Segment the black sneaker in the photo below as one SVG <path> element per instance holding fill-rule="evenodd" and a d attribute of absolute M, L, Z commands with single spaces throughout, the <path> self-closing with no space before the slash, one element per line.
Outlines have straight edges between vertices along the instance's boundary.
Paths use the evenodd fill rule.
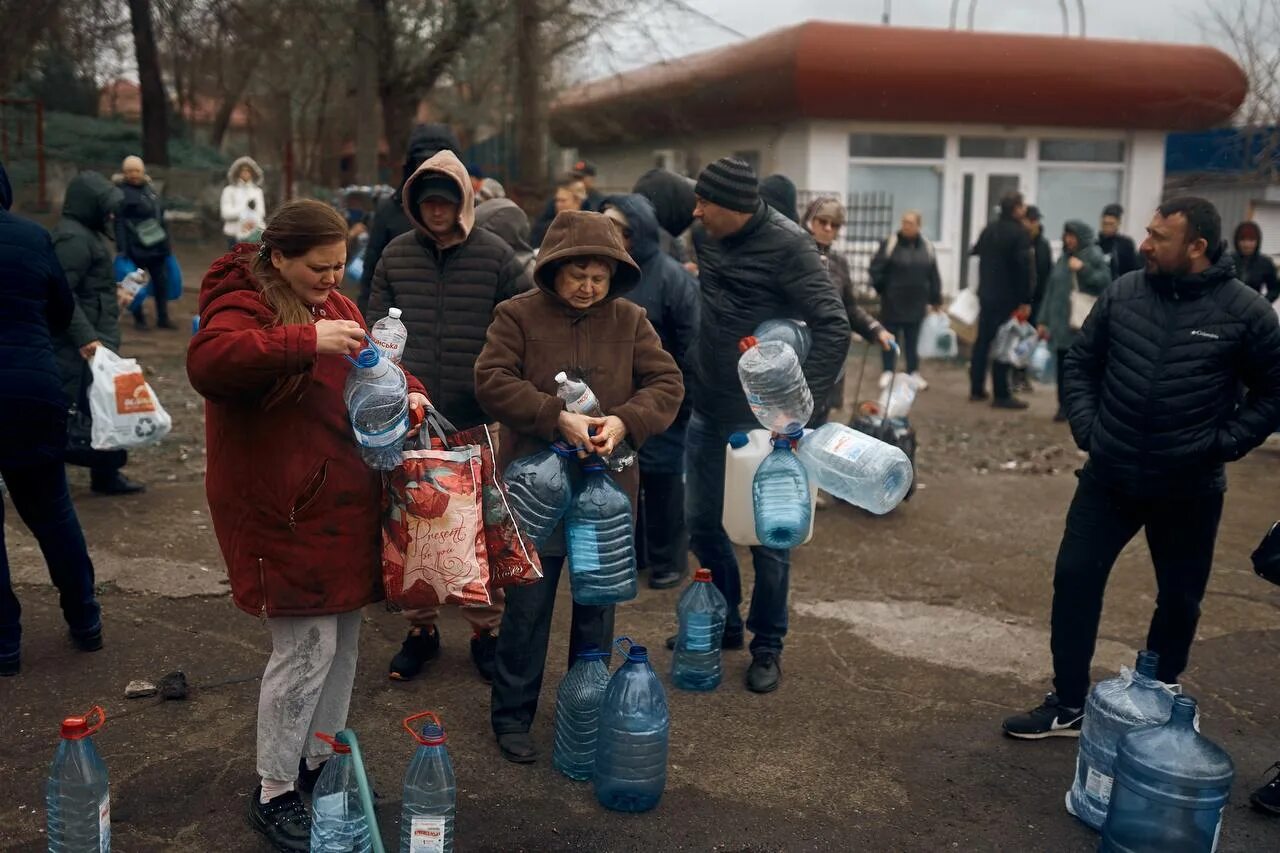
<path fill-rule="evenodd" d="M 530 764 L 535 762 L 538 754 L 530 736 L 527 732 L 510 732 L 497 735 L 498 746 L 502 755 L 506 760 L 520 764 Z"/>
<path fill-rule="evenodd" d="M 673 588 L 681 585 L 685 578 L 685 573 L 671 566 L 651 568 L 648 584 L 651 589 L 662 590 Z"/>
<path fill-rule="evenodd" d="M 481 635 L 473 636 L 470 642 L 471 657 L 478 673 L 485 682 L 491 683 L 494 676 L 497 639 L 492 633 L 487 632 Z"/>
<path fill-rule="evenodd" d="M 745 645 L 743 632 L 741 629 L 734 631 L 727 628 L 723 633 L 721 639 L 721 650 L 741 650 Z M 667 637 L 666 646 L 669 650 L 674 650 L 676 646 L 678 638 L 678 634 Z"/>
<path fill-rule="evenodd" d="M 1047 694 L 1043 704 L 1028 713 L 1011 717 L 1004 721 L 1002 728 L 1005 735 L 1016 739 L 1042 739 L 1050 737 L 1079 737 L 1084 713 L 1082 708 L 1069 708 L 1061 705 L 1056 694 Z"/>
<path fill-rule="evenodd" d="M 780 681 L 781 673 L 779 655 L 772 651 L 762 651 L 754 653 L 752 662 L 746 673 L 746 685 L 749 690 L 755 693 L 770 693 L 777 689 Z"/>
<path fill-rule="evenodd" d="M 1266 784 L 1252 793 L 1250 797 L 1250 802 L 1256 810 L 1273 815 L 1280 815 L 1280 761 L 1268 769 L 1270 771 L 1277 771 L 1275 776 Z"/>
<path fill-rule="evenodd" d="M 1010 397 L 997 398 L 992 401 L 992 408 L 1017 411 L 1024 410 L 1029 408 L 1029 404 L 1012 396 Z"/>
<path fill-rule="evenodd" d="M 389 669 L 389 677 L 393 680 L 406 681 L 411 680 L 419 674 L 424 664 L 438 658 L 440 651 L 440 635 L 438 627 L 433 625 L 428 628 L 412 628 L 402 643 L 402 649 L 392 659 Z"/>
<path fill-rule="evenodd" d="M 309 851 L 311 838 L 311 820 L 309 812 L 297 791 L 291 791 L 276 797 L 264 804 L 260 802 L 261 785 L 252 792 L 247 818 L 250 827 L 263 835 L 276 851 Z"/>

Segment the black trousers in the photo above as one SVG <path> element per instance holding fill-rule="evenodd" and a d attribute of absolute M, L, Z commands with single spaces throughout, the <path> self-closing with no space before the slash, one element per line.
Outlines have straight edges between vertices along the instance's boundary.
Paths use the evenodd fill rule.
<path fill-rule="evenodd" d="M 637 529 L 639 533 L 638 564 L 652 573 L 688 572 L 688 532 L 685 519 L 684 483 L 682 474 L 655 473 L 646 470 L 641 460 L 640 480 L 641 490 Z"/>
<path fill-rule="evenodd" d="M 978 333 L 973 347 L 970 368 L 971 394 L 977 396 L 984 393 L 991 347 L 1000 328 L 1009 318 L 1009 312 L 992 310 L 984 306 L 981 310 L 978 323 Z M 994 393 L 997 398 L 1009 397 L 1007 365 L 1005 371 L 993 370 L 993 387 L 1003 379 L 1004 388 L 994 387 Z"/>
<path fill-rule="evenodd" d="M 900 343 L 905 359 L 905 365 L 907 373 L 916 373 L 919 369 L 919 359 L 918 350 L 922 321 L 910 323 L 885 324 L 887 329 Z M 890 350 L 883 350 L 882 355 L 882 362 L 884 371 L 895 371 L 896 354 Z"/>
<path fill-rule="evenodd" d="M 544 577 L 535 584 L 505 588 L 506 604 L 498 636 L 491 700 L 491 723 L 495 734 L 529 731 L 535 714 L 542 685 L 557 588 L 566 562 L 566 557 L 545 555 L 540 558 Z M 593 644 L 607 650 L 611 645 L 614 620 L 614 606 L 587 606 L 574 603 L 573 607 L 568 657 L 570 666 L 584 646 Z"/>
<path fill-rule="evenodd" d="M 167 278 L 166 259 L 162 258 L 144 261 L 136 261 L 138 267 L 147 271 L 151 281 L 151 296 L 155 299 L 156 305 L 157 322 L 168 323 L 167 294 Z M 133 312 L 136 319 L 141 320 L 144 315 L 144 304 L 139 305 L 137 310 Z"/>
<path fill-rule="evenodd" d="M 1084 470 L 1069 510 L 1055 569 L 1051 645 L 1055 672 L 1054 687 L 1063 706 L 1083 707 L 1090 682 L 1090 670 L 1108 576 L 1119 554 L 1140 530 L 1144 528 L 1157 579 L 1157 600 L 1145 647 L 1159 654 L 1158 679 L 1174 684 L 1186 666 L 1211 568 L 1217 531 L 1223 508 L 1222 492 L 1140 498 L 1123 495 Z"/>
<path fill-rule="evenodd" d="M 1058 405 L 1059 411 L 1065 412 L 1064 380 L 1065 378 L 1065 358 L 1070 349 L 1061 349 L 1056 351 L 1055 355 L 1056 379 L 1056 388 Z"/>

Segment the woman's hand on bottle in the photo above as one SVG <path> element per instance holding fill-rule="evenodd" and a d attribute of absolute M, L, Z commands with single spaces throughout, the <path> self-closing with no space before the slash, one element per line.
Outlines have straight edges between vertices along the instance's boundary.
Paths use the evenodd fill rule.
<path fill-rule="evenodd" d="M 566 410 L 561 412 L 559 416 L 558 427 L 560 433 L 566 442 L 579 451 L 579 456 L 585 458 L 589 452 L 597 452 L 594 440 L 591 434 L 593 430 L 598 432 L 603 430 L 608 418 L 600 418 L 590 417 L 573 413 Z"/>
<path fill-rule="evenodd" d="M 358 322 L 347 320 L 321 320 L 315 323 L 316 335 L 316 349 L 318 355 L 349 355 L 359 351 L 365 344 L 364 331 Z"/>
<path fill-rule="evenodd" d="M 627 429 L 621 419 L 615 416 L 608 416 L 603 419 L 591 419 L 598 421 L 602 420 L 602 425 L 596 428 L 595 432 L 591 437 L 591 442 L 595 452 L 602 456 L 608 456 L 613 453 L 616 447 L 626 437 Z"/>

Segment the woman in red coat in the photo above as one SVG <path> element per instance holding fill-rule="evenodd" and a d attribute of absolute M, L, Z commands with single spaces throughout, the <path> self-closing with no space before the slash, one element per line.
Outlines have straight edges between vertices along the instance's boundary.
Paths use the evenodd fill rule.
<path fill-rule="evenodd" d="M 214 263 L 203 282 L 199 301 L 201 326 L 188 351 L 188 373 L 194 388 L 206 398 L 207 462 L 206 487 L 211 514 L 237 607 L 265 619 L 274 647 L 262 681 L 259 701 L 257 763 L 262 782 L 251 801 L 249 822 L 281 850 L 309 849 L 310 817 L 295 788 L 311 789 L 330 750 L 312 734 L 344 729 L 355 671 L 361 607 L 380 598 L 380 474 L 364 464 L 354 441 L 342 392 L 351 367 L 344 357 L 365 346 L 363 319 L 354 303 L 338 292 L 346 261 L 346 224 L 334 209 L 315 201 L 300 201 L 283 205 L 268 222 L 260 248 L 243 244 Z M 411 408 L 427 403 L 421 384 L 409 377 Z"/>

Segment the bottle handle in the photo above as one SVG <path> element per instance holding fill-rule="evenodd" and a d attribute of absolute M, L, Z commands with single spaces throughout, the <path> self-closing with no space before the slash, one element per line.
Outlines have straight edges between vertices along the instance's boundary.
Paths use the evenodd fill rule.
<path fill-rule="evenodd" d="M 377 346 L 368 333 L 364 332 L 364 337 L 367 343 L 372 347 L 377 348 Z M 352 365 L 359 367 L 358 362 L 349 355 L 343 355 Z"/>
<path fill-rule="evenodd" d="M 105 711 L 100 705 L 95 705 L 90 708 L 88 712 L 81 717 L 85 724 L 85 732 L 68 737 L 64 735 L 64 739 L 71 740 L 79 740 L 94 735 L 102 728 L 105 723 L 106 717 Z M 90 724 L 92 719 L 96 719 L 96 723 Z"/>
<path fill-rule="evenodd" d="M 443 733 L 444 727 L 442 722 L 436 713 L 432 711 L 424 711 L 404 719 L 403 726 L 408 733 L 421 745 L 428 746 L 433 745 L 432 743 L 423 738 L 419 731 L 414 728 L 412 724 L 417 721 L 422 720 L 428 720 L 435 724 Z"/>
<path fill-rule="evenodd" d="M 631 660 L 630 649 L 635 645 L 634 641 L 629 637 L 623 636 L 615 639 L 613 646 L 617 648 L 619 653 L 626 659 Z M 624 649 L 621 644 L 625 641 L 629 646 L 625 649 Z"/>

